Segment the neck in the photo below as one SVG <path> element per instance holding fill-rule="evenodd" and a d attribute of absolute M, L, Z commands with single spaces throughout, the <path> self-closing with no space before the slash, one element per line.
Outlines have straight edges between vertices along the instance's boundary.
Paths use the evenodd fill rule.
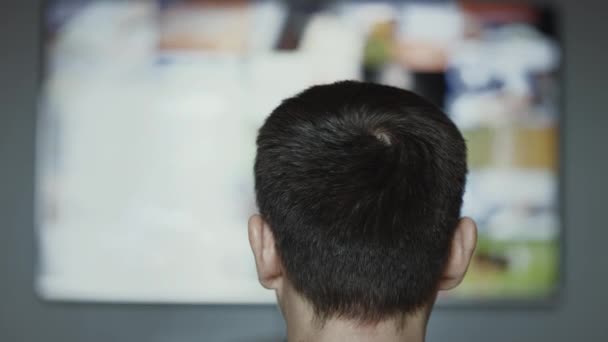
<path fill-rule="evenodd" d="M 390 318 L 375 324 L 366 324 L 351 320 L 336 318 L 331 318 L 321 324 L 316 321 L 311 308 L 306 302 L 299 298 L 291 298 L 283 303 L 282 309 L 286 319 L 287 327 L 288 342 L 330 342 L 341 341 L 364 342 L 424 342 L 425 338 L 426 328 L 430 310 L 422 310 L 418 313 L 412 314 L 402 318 Z"/>
<path fill-rule="evenodd" d="M 400 326 L 401 323 L 396 320 L 388 320 L 372 325 L 362 325 L 356 322 L 344 320 L 332 319 L 324 323 L 322 327 L 315 327 L 314 323 L 308 322 L 305 324 L 288 324 L 288 342 L 332 342 L 341 341 L 364 342 L 424 342 L 425 329 L 424 324 L 418 324 L 414 325 L 410 318 L 406 324 Z"/>

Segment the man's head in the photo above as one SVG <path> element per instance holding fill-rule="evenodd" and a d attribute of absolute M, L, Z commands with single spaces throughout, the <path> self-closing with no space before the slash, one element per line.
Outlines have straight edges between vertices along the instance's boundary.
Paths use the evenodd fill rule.
<path fill-rule="evenodd" d="M 475 225 L 470 219 L 459 219 L 467 171 L 465 143 L 457 128 L 441 110 L 422 98 L 406 90 L 374 84 L 348 81 L 312 87 L 294 97 L 287 99 L 274 110 L 259 131 L 255 167 L 256 195 L 260 213 L 250 219 L 249 233 L 260 280 L 265 287 L 277 290 L 281 306 L 287 291 L 292 291 L 309 304 L 316 317 L 323 320 L 336 317 L 366 323 L 377 323 L 387 318 L 415 313 L 432 306 L 438 291 L 456 286 L 464 275 L 476 242 Z"/>

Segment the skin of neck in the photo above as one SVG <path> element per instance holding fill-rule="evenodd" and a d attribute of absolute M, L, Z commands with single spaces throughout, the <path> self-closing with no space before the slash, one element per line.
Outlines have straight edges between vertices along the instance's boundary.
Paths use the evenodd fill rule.
<path fill-rule="evenodd" d="M 424 342 L 427 324 L 431 310 L 431 305 L 412 314 L 386 319 L 377 323 L 369 324 L 343 318 L 330 318 L 322 322 L 317 319 L 310 303 L 301 296 L 292 288 L 288 286 L 277 294 L 279 306 L 286 322 L 288 342 L 330 342 L 341 341 L 364 342 Z"/>

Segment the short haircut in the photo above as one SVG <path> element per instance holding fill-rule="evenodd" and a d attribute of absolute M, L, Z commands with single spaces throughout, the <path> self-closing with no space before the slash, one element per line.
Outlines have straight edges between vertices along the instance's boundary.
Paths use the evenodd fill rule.
<path fill-rule="evenodd" d="M 271 227 L 287 277 L 298 293 L 310 302 L 319 318 L 339 317 L 369 322 L 377 322 L 392 316 L 412 313 L 433 301 L 449 251 L 454 231 L 459 219 L 467 171 L 465 142 L 457 127 L 439 108 L 412 92 L 389 86 L 351 81 L 344 81 L 333 84 L 314 86 L 291 98 L 285 100 L 273 111 L 259 131 L 255 167 L 255 178 L 257 202 L 261 215 Z"/>

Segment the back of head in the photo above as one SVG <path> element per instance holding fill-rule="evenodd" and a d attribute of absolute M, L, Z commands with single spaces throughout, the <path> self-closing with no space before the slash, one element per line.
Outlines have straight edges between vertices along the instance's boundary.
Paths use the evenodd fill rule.
<path fill-rule="evenodd" d="M 432 301 L 449 251 L 451 239 L 459 218 L 467 169 L 465 143 L 457 128 L 441 110 L 412 92 L 387 86 L 349 81 L 313 87 L 285 101 L 275 109 L 260 130 L 257 142 L 258 148 L 255 166 L 256 196 L 261 215 L 271 227 L 287 277 L 297 292 L 310 302 L 319 318 L 340 317 L 367 322 L 375 322 L 394 315 L 411 313 Z"/>

